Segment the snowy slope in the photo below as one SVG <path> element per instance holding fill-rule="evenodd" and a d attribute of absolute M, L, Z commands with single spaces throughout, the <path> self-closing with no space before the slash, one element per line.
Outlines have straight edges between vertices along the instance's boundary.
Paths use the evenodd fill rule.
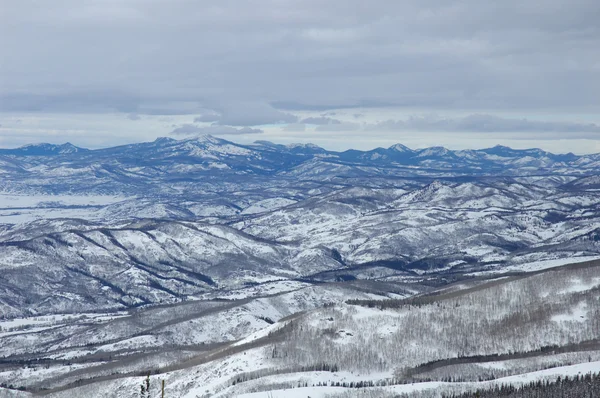
<path fill-rule="evenodd" d="M 196 356 L 183 362 L 181 366 L 150 377 L 156 390 L 161 379 L 165 378 L 168 394 L 181 397 L 212 396 L 224 397 L 317 396 L 347 392 L 361 394 L 368 392 L 407 393 L 425 390 L 459 392 L 506 383 L 517 385 L 531 381 L 600 371 L 600 346 L 588 343 L 595 333 L 594 316 L 598 310 L 598 290 L 594 284 L 582 285 L 581 280 L 600 280 L 598 261 L 587 265 L 564 266 L 525 276 L 481 281 L 473 286 L 450 293 L 419 297 L 381 309 L 376 305 L 341 304 L 311 310 L 258 329 L 240 341 L 217 347 L 207 355 Z M 142 376 L 113 375 L 112 380 L 62 390 L 48 396 L 65 397 L 85 396 L 100 397 L 112 395 L 135 398 Z M 586 320 L 554 319 L 554 314 L 577 309 L 589 315 Z M 381 387 L 355 388 L 334 387 L 335 383 L 377 382 Z M 510 320 L 525 316 L 529 321 L 517 327 Z M 310 367 L 335 364 L 337 369 L 323 371 Z M 461 382 L 447 382 L 449 376 L 465 379 Z M 424 366 L 432 360 L 440 364 L 435 367 Z M 486 379 L 495 374 L 495 380 L 482 382 L 477 379 Z M 581 302 L 588 304 L 582 311 Z M 447 330 L 461 330 L 451 334 Z M 552 296 L 557 290 L 563 293 Z"/>

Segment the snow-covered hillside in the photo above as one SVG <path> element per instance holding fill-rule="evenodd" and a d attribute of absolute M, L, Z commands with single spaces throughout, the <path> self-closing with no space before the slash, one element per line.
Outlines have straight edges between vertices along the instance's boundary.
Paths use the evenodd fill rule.
<path fill-rule="evenodd" d="M 378 396 L 423 391 L 457 393 L 504 383 L 520 384 L 535 380 L 553 380 L 560 376 L 600 372 L 600 347 L 598 341 L 600 262 L 593 261 L 516 276 L 475 280 L 436 292 L 403 299 L 384 299 L 375 295 L 342 293 L 333 286 L 322 288 L 317 294 L 330 300 L 339 300 L 340 295 L 354 298 L 323 307 L 294 307 L 296 293 L 308 297 L 305 289 L 244 303 L 195 304 L 196 309 L 180 307 L 159 308 L 140 313 L 133 324 L 128 314 L 115 314 L 113 320 L 104 315 L 88 318 L 88 322 L 106 327 L 88 329 L 109 342 L 89 341 L 90 335 L 72 336 L 89 342 L 84 346 L 62 339 L 62 348 L 52 348 L 44 362 L 28 367 L 0 372 L 0 377 L 25 383 L 30 388 L 57 388 L 50 397 L 104 396 L 136 397 L 144 374 L 140 369 L 152 369 L 151 382 L 157 394 L 160 381 L 165 379 L 168 396 L 189 397 L 207 397 L 330 396 L 374 393 Z M 223 331 L 233 331 L 246 322 L 238 315 L 232 318 L 227 312 L 236 309 L 273 317 L 267 322 L 244 330 L 245 338 L 234 342 L 235 336 L 228 336 L 229 343 L 196 345 L 181 339 L 202 335 L 213 325 Z M 159 329 L 149 327 L 155 317 L 163 319 L 165 329 L 180 341 L 152 346 L 152 341 L 163 338 Z M 126 331 L 138 337 L 115 341 L 114 333 Z M 41 328 L 50 319 L 40 319 L 34 327 Z M 61 359 L 72 358 L 67 367 Z M 148 356 L 142 357 L 134 353 L 142 351 Z M 106 381 L 94 380 L 103 374 Z M 110 336 L 98 330 L 112 331 Z M 116 323 L 131 324 L 126 328 Z M 63 320 L 55 319 L 59 326 Z"/>
<path fill-rule="evenodd" d="M 247 146 L 208 136 L 182 140 L 166 139 L 99 150 L 44 144 L 0 151 L 0 388 L 4 381 L 36 391 L 50 387 L 56 396 L 77 396 L 71 388 L 95 378 L 107 379 L 107 390 L 129 394 L 141 372 L 169 372 L 168 384 L 177 396 L 253 394 L 264 383 L 272 390 L 321 383 L 311 394 L 337 393 L 330 383 L 370 382 L 405 377 L 443 381 L 453 375 L 475 375 L 474 379 L 534 371 L 547 367 L 600 359 L 593 341 L 599 339 L 596 318 L 597 268 L 560 267 L 600 258 L 600 155 L 556 155 L 540 150 L 515 150 L 503 147 L 458 152 L 440 147 L 413 150 L 400 144 L 366 151 L 333 152 L 313 145 L 280 145 L 262 141 Z M 511 355 L 518 351 L 520 358 L 504 357 L 482 364 L 446 362 L 461 357 Z M 389 306 L 414 295 L 418 297 L 436 291 L 439 299 L 397 308 Z M 530 353 L 556 345 L 561 351 L 539 357 Z M 83 395 L 104 396 L 92 386 L 76 390 Z M 559 283 L 548 275 L 560 268 L 565 276 Z M 245 381 L 233 389 L 232 379 L 242 374 Z M 447 337 L 448 326 L 460 331 Z M 434 369 L 421 369 L 430 360 Z M 484 340 L 475 342 L 475 330 Z M 535 275 L 520 280 L 526 271 Z M 331 373 L 332 360 L 339 369 Z"/>

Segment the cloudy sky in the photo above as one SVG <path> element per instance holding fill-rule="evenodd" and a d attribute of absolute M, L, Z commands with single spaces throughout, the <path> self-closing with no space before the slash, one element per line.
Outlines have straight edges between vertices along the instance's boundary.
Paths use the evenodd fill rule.
<path fill-rule="evenodd" d="M 452 149 L 489 147 L 498 144 L 520 147 L 539 147 L 557 152 L 600 152 L 600 2 L 596 0 L 233 0 L 0 0 L 0 147 L 12 147 L 35 142 L 71 143 L 94 148 L 155 139 L 160 136 L 187 137 L 200 134 L 211 134 L 243 143 L 268 139 L 279 143 L 312 142 L 331 149 L 371 148 L 399 142 L 415 148 L 441 144 Z"/>

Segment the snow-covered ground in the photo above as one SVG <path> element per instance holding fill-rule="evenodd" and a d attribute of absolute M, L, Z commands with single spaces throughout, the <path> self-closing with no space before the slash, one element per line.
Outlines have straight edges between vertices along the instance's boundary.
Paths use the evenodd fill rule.
<path fill-rule="evenodd" d="M 509 272 L 532 272 L 559 267 L 564 265 L 582 263 L 596 260 L 600 260 L 600 255 L 596 256 L 574 255 L 575 253 L 571 253 L 567 256 L 562 258 L 556 258 L 526 262 L 526 259 L 519 259 L 519 261 L 514 264 L 508 266 L 504 265 L 495 269 L 467 273 L 466 275 L 475 276 L 490 275 L 503 274 Z M 538 257 L 554 257 L 558 254 L 545 254 L 537 254 Z"/>
<path fill-rule="evenodd" d="M 103 206 L 134 198 L 130 197 L 113 195 L 50 195 L 28 194 L 16 194 L 0 193 L 0 209 L 18 209 L 39 207 L 82 206 Z"/>
<path fill-rule="evenodd" d="M 546 345 L 577 344 L 594 337 L 591 326 L 598 311 L 593 291 L 600 285 L 597 275 L 565 275 L 562 281 L 540 278 L 544 283 L 507 284 L 523 276 L 502 279 L 503 274 L 558 269 L 564 264 L 600 259 L 600 192 L 597 187 L 598 156 L 590 156 L 560 162 L 543 153 L 496 148 L 501 155 L 480 151 L 452 151 L 439 147 L 415 151 L 399 146 L 367 152 L 334 153 L 312 146 L 240 145 L 212 137 L 178 140 L 172 139 L 89 152 L 81 156 L 22 156 L 18 154 L 0 155 L 0 322 L 1 354 L 18 363 L 0 375 L 4 380 L 57 385 L 83 377 L 116 377 L 105 384 L 120 397 L 137 396 L 140 380 L 118 374 L 185 364 L 181 370 L 162 373 L 173 396 L 245 394 L 270 382 L 273 396 L 318 396 L 341 391 L 331 387 L 285 390 L 281 384 L 310 384 L 388 379 L 404 368 L 463 355 L 493 354 L 510 350 L 524 352 Z M 492 293 L 446 303 L 408 307 L 398 301 L 413 294 L 426 293 L 455 280 L 450 292 L 488 282 Z M 338 372 L 300 372 L 293 366 L 310 366 L 324 359 L 346 367 Z M 381 300 L 396 298 L 396 308 L 346 306 L 347 299 Z M 513 373 L 518 366 L 500 360 L 466 370 Z M 258 379 L 231 386 L 233 377 L 258 370 L 265 371 Z M 390 386 L 390 391 L 440 387 L 440 382 Z M 73 396 L 99 396 L 95 386 L 71 392 Z M 285 340 L 268 341 L 291 333 L 304 343 L 296 346 Z M 535 370 L 554 363 L 531 360 L 525 365 Z M 562 364 L 581 357 L 551 357 Z M 469 340 L 458 338 L 474 331 L 482 332 Z M 495 338 L 478 341 L 484 330 Z M 360 368 L 368 359 L 372 366 L 367 372 Z M 132 312 L 91 314 L 119 309 Z M 398 151 L 412 160 L 404 165 Z M 463 278 L 465 271 L 480 278 Z M 50 366 L 35 364 L 40 357 Z M 491 170 L 502 178 L 488 178 Z M 401 346 L 403 355 L 391 356 Z M 362 363 L 353 354 L 361 350 Z"/>
<path fill-rule="evenodd" d="M 553 381 L 560 377 L 600 373 L 600 361 L 592 362 L 554 368 L 496 379 L 492 381 L 463 383 L 431 382 L 415 383 L 381 387 L 368 387 L 359 389 L 339 387 L 304 387 L 272 390 L 264 392 L 246 393 L 238 395 L 239 398 L 304 398 L 308 397 L 315 398 L 332 398 L 345 391 L 359 391 L 377 390 L 386 392 L 390 394 L 410 394 L 418 391 L 435 390 L 443 392 L 446 387 L 459 387 L 465 390 L 488 389 L 496 385 L 509 384 L 520 385 L 539 380 L 548 381 Z M 323 379 L 327 382 L 340 380 L 335 377 L 321 377 L 317 375 L 313 378 L 306 374 L 306 379 L 312 382 L 319 382 Z M 358 382 L 367 380 L 363 378 L 357 376 L 344 380 Z"/>
<path fill-rule="evenodd" d="M 14 194 L 0 193 L 0 224 L 20 224 L 38 220 L 65 218 L 96 219 L 100 219 L 99 210 L 103 207 L 135 199 L 134 197 L 121 196 L 117 195 L 64 195 Z"/>
<path fill-rule="evenodd" d="M 43 330 L 66 324 L 71 324 L 75 322 L 87 322 L 100 323 L 126 316 L 126 312 L 116 312 L 108 314 L 89 313 L 67 314 L 46 315 L 23 318 L 16 318 L 8 320 L 0 320 L 0 337 L 21 333 L 25 331 L 28 333 L 36 333 Z"/>

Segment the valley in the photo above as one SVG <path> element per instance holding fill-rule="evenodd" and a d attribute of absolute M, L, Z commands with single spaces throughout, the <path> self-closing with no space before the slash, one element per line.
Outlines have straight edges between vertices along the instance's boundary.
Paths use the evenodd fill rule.
<path fill-rule="evenodd" d="M 600 205 L 600 155 L 556 155 L 539 150 L 514 150 L 504 147 L 456 152 L 438 147 L 414 150 L 398 145 L 366 151 L 333 152 L 311 145 L 280 145 L 266 142 L 244 145 L 209 136 L 182 140 L 166 138 L 147 143 L 97 150 L 47 144 L 0 151 L 0 386 L 0 396 L 97 397 L 137 397 L 144 377 L 150 373 L 154 387 L 164 378 L 170 397 L 227 397 L 308 396 L 436 396 L 442 393 L 460 393 L 506 381 L 516 385 L 533 380 L 550 380 L 573 369 L 600 372 Z"/>

